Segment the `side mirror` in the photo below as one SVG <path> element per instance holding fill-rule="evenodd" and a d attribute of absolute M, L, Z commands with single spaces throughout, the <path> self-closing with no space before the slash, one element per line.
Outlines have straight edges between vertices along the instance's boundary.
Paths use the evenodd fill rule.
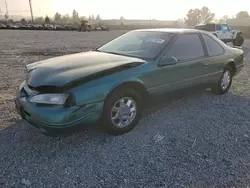
<path fill-rule="evenodd" d="M 174 57 L 163 56 L 159 62 L 159 66 L 164 66 L 173 65 L 177 63 L 177 59 Z"/>

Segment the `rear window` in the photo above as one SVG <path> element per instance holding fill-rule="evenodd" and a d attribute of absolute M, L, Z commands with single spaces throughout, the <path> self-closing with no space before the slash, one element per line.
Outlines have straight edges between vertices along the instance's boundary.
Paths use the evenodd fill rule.
<path fill-rule="evenodd" d="M 205 34 L 202 34 L 202 36 L 206 44 L 208 50 L 209 56 L 216 56 L 220 55 L 224 53 L 224 49 L 212 38 L 209 36 Z"/>

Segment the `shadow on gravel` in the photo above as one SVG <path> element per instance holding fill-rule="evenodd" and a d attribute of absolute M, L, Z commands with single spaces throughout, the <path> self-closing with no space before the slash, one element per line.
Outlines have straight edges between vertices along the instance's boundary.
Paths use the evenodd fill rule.
<path fill-rule="evenodd" d="M 4 187 L 19 187 L 27 182 L 34 187 L 161 187 L 246 187 L 250 181 L 249 175 L 250 161 L 250 99 L 242 96 L 235 96 L 230 93 L 220 96 L 206 92 L 198 92 L 188 96 L 176 96 L 167 101 L 164 97 L 152 102 L 152 106 L 146 110 L 144 117 L 133 131 L 121 136 L 109 136 L 99 128 L 89 128 L 73 135 L 53 138 L 45 136 L 24 121 L 20 121 L 16 125 L 0 131 L 0 149 L 1 153 L 0 164 L 1 168 L 0 175 L 0 184 Z M 155 139 L 156 136 L 162 139 Z M 22 181 L 23 177 L 26 181 Z"/>

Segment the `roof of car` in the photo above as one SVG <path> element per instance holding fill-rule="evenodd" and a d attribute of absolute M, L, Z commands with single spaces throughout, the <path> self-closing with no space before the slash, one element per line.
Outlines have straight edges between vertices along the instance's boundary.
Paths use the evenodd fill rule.
<path fill-rule="evenodd" d="M 193 29 L 177 28 L 156 28 L 152 29 L 139 29 L 134 31 L 147 31 L 160 32 L 175 33 L 190 33 L 199 32 L 201 31 L 197 29 Z"/>

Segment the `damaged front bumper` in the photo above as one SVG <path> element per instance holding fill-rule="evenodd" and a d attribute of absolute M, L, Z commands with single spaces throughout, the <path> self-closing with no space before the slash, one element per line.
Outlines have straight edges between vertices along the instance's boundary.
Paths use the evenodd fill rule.
<path fill-rule="evenodd" d="M 30 103 L 27 99 L 29 94 L 24 95 L 26 83 L 24 81 L 20 86 L 17 92 L 16 98 L 14 99 L 17 111 L 21 117 L 39 129 L 43 132 L 48 132 L 55 131 L 55 132 L 63 129 L 92 124 L 98 121 L 101 117 L 103 105 L 103 102 L 100 102 L 78 106 L 77 105 L 69 107 L 57 106 L 42 106 L 34 103 Z"/>

